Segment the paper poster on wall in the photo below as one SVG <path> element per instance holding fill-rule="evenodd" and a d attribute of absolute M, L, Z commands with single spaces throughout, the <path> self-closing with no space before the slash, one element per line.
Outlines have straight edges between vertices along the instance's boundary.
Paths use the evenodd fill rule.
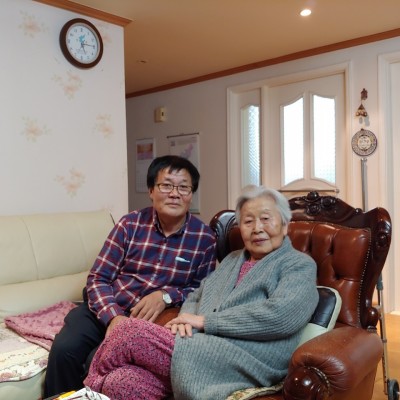
<path fill-rule="evenodd" d="M 136 191 L 144 193 L 148 191 L 147 184 L 147 174 L 148 168 L 155 157 L 155 138 L 149 139 L 140 139 L 136 140 Z"/>
<path fill-rule="evenodd" d="M 199 133 L 193 133 L 191 134 L 183 134 L 171 136 L 168 136 L 170 153 L 172 155 L 178 155 L 188 159 L 196 166 L 200 172 L 200 167 L 199 162 L 200 158 L 199 149 Z M 194 193 L 192 200 L 190 211 L 193 213 L 200 213 L 200 204 L 199 197 L 200 199 L 199 188 L 196 193 Z"/>

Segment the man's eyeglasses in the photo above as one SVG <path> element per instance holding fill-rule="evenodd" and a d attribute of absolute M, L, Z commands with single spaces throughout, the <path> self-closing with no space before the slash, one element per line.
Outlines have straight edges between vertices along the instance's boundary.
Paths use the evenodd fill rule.
<path fill-rule="evenodd" d="M 176 188 L 179 194 L 183 196 L 184 196 L 188 195 L 192 193 L 193 188 L 192 186 L 184 185 L 175 185 L 164 183 L 158 183 L 160 184 L 156 184 L 161 193 L 170 193 Z"/>

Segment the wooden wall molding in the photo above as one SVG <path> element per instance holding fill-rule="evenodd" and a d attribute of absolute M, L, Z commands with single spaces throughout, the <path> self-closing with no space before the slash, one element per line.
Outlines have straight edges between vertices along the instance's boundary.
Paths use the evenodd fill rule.
<path fill-rule="evenodd" d="M 126 95 L 126 98 L 136 97 L 144 95 L 189 85 L 205 81 L 235 74 L 269 66 L 295 60 L 322 54 L 343 49 L 357 46 L 400 36 L 400 28 L 397 29 L 340 42 L 307 50 L 302 51 L 278 57 L 225 70 L 197 77 L 148 89 L 131 93 Z"/>
<path fill-rule="evenodd" d="M 107 22 L 124 27 L 129 24 L 132 20 L 118 16 L 99 10 L 83 5 L 72 2 L 74 1 L 64 0 L 34 0 L 34 1 L 66 10 L 78 13 L 79 14 L 91 17 Z"/>

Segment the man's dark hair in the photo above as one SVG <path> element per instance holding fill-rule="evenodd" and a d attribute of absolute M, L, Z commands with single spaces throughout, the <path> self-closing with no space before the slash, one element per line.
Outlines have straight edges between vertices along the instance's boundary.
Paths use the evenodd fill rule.
<path fill-rule="evenodd" d="M 175 171 L 179 171 L 183 169 L 187 170 L 191 177 L 193 189 L 192 188 L 193 193 L 197 191 L 200 179 L 200 175 L 196 167 L 187 159 L 179 156 L 171 155 L 167 155 L 165 156 L 158 157 L 153 160 L 148 169 L 147 176 L 147 187 L 150 189 L 154 188 L 158 174 L 161 170 L 168 169 L 169 174 L 170 173 Z"/>

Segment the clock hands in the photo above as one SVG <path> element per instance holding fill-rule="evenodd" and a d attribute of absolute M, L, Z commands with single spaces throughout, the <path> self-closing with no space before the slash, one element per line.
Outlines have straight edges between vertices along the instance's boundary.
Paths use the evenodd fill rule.
<path fill-rule="evenodd" d="M 79 36 L 80 47 L 86 55 L 86 51 L 84 46 L 88 46 L 94 48 L 95 48 L 95 45 L 89 44 L 85 42 L 85 35 L 83 35 Z"/>
<path fill-rule="evenodd" d="M 93 45 L 85 43 L 82 43 L 83 46 L 86 46 L 93 47 L 94 49 L 95 45 Z"/>

